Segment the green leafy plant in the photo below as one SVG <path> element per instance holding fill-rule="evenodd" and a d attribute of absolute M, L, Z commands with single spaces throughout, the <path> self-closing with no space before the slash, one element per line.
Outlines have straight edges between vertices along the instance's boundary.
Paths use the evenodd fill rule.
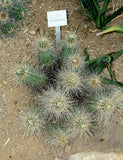
<path fill-rule="evenodd" d="M 107 24 L 111 22 L 114 18 L 118 16 L 122 13 L 123 13 L 123 7 L 120 8 L 112 14 L 110 15 L 105 14 L 109 11 L 108 5 L 110 1 L 111 0 L 104 0 L 102 8 L 99 6 L 99 2 L 101 1 L 95 0 L 79 0 L 81 7 L 85 14 L 95 23 L 97 28 L 100 29 L 106 29 L 108 28 Z"/>

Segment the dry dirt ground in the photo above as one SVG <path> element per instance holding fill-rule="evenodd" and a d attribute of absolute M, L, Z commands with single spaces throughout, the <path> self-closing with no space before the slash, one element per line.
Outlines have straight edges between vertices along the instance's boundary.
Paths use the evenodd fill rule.
<path fill-rule="evenodd" d="M 36 53 L 32 50 L 32 42 L 39 32 L 39 31 L 44 33 L 50 36 L 55 39 L 55 28 L 48 28 L 47 23 L 47 11 L 60 10 L 67 10 L 68 24 L 67 26 L 61 27 L 61 31 L 62 37 L 64 36 L 66 31 L 75 31 L 79 34 L 78 45 L 81 53 L 83 54 L 83 50 L 86 45 L 90 54 L 90 58 L 98 57 L 104 54 L 111 52 L 115 52 L 123 49 L 123 35 L 116 33 L 112 33 L 99 37 L 95 34 L 101 31 L 96 29 L 94 24 L 85 15 L 81 10 L 78 0 L 27 0 L 28 2 L 26 5 L 28 9 L 28 15 L 26 19 L 18 23 L 18 30 L 16 34 L 12 37 L 6 37 L 0 38 L 0 104 L 1 102 L 0 111 L 0 160 L 10 160 L 8 159 L 17 160 L 54 160 L 55 157 L 61 158 L 71 154 L 84 151 L 119 152 L 123 152 L 123 122 L 121 118 L 119 125 L 113 122 L 108 131 L 102 130 L 98 130 L 93 137 L 89 137 L 86 141 L 85 139 L 79 140 L 77 139 L 70 143 L 72 144 L 67 145 L 63 148 L 59 147 L 55 147 L 51 145 L 46 143 L 44 138 L 37 140 L 30 137 L 26 139 L 24 138 L 22 133 L 18 129 L 18 125 L 16 124 L 16 120 L 20 112 L 29 105 L 30 101 L 34 98 L 34 92 L 32 88 L 24 88 L 26 86 L 16 87 L 14 81 L 11 80 L 10 68 L 12 68 L 13 64 L 25 60 L 30 63 L 35 63 L 35 59 L 33 58 Z M 123 82 L 123 54 L 113 63 L 113 66 L 117 80 Z M 123 18 L 121 17 L 109 25 L 123 25 Z M 106 76 L 108 76 L 106 69 L 103 73 Z"/>

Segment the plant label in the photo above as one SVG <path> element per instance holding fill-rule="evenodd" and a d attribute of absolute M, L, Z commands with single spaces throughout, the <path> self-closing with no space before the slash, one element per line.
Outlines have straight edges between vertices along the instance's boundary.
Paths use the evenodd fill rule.
<path fill-rule="evenodd" d="M 57 47 L 60 43 L 60 39 L 61 35 L 60 30 L 60 26 L 64 26 L 67 25 L 67 15 L 66 10 L 60 10 L 58 11 L 48 11 L 47 13 L 48 27 L 55 27 L 56 37 L 56 45 Z"/>
<path fill-rule="evenodd" d="M 48 27 L 52 27 L 63 26 L 67 25 L 67 17 L 66 10 L 61 10 L 57 11 L 48 11 L 47 14 L 48 23 Z"/>

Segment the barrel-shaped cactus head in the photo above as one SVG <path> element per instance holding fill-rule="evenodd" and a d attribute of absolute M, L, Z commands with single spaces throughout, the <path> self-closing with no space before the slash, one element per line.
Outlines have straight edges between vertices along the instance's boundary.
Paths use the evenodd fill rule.
<path fill-rule="evenodd" d="M 45 125 L 45 121 L 43 116 L 41 112 L 38 110 L 34 108 L 29 109 L 31 110 L 27 109 L 29 110 L 23 110 L 25 111 L 21 112 L 16 120 L 16 124 L 18 125 L 18 129 L 22 132 L 25 138 L 29 137 L 30 135 L 32 138 L 36 137 L 40 137 L 41 133 L 43 133 L 43 130 Z"/>
<path fill-rule="evenodd" d="M 81 138 L 86 137 L 86 138 L 90 135 L 92 135 L 92 132 L 94 128 L 94 120 L 92 119 L 92 115 L 84 110 L 85 109 L 81 110 L 83 109 L 77 109 L 75 110 L 74 110 L 70 118 L 69 117 L 68 126 L 68 131 L 67 131 L 70 136 L 74 138 L 77 136 L 79 136 Z"/>
<path fill-rule="evenodd" d="M 7 11 L 3 10 L 1 11 L 0 12 L 0 23 L 3 24 L 4 24 L 10 21 L 9 14 Z"/>
<path fill-rule="evenodd" d="M 64 90 L 58 89 L 60 88 L 55 89 L 52 87 L 47 90 L 45 90 L 39 99 L 39 103 L 44 113 L 49 120 L 52 120 L 57 121 L 65 119 L 69 117 L 70 113 L 71 106 L 71 102 L 69 98 L 65 93 Z"/>
<path fill-rule="evenodd" d="M 84 67 L 85 63 L 84 56 L 83 58 L 80 54 L 76 53 L 72 53 L 74 54 L 67 55 L 69 56 L 64 59 L 63 66 L 66 66 L 66 68 L 71 68 L 69 69 L 79 71 L 82 70 Z"/>
<path fill-rule="evenodd" d="M 58 75 L 57 76 L 57 84 L 61 86 L 65 91 L 67 93 L 73 93 L 77 94 L 78 92 L 82 92 L 83 90 L 83 86 L 84 86 L 83 82 L 83 78 L 84 78 L 81 73 L 82 72 L 74 70 L 63 68 L 63 70 L 59 71 Z"/>
<path fill-rule="evenodd" d="M 38 59 L 41 64 L 42 68 L 46 68 L 47 69 L 52 68 L 56 60 L 56 56 L 57 57 L 54 52 L 53 46 L 51 40 L 45 36 L 41 34 L 37 36 L 33 43 L 33 50 L 37 52 L 38 56 Z"/>
<path fill-rule="evenodd" d="M 93 74 L 90 73 L 88 75 L 87 73 L 84 80 L 85 88 L 86 90 L 91 93 L 96 93 L 105 91 L 106 87 L 102 82 L 102 80 L 103 78 L 99 75 L 95 73 L 91 73 Z"/>
<path fill-rule="evenodd" d="M 67 32 L 63 41 L 65 45 L 69 48 L 75 48 L 77 44 L 77 37 L 78 37 L 76 32 L 69 32 L 71 31 Z"/>
<path fill-rule="evenodd" d="M 97 120 L 100 126 L 101 125 L 105 127 L 107 127 L 110 123 L 111 120 L 115 119 L 115 116 L 120 115 L 121 112 L 122 114 L 123 108 L 119 105 L 118 101 L 115 100 L 113 96 L 112 99 L 110 95 L 101 95 L 101 93 L 99 97 L 96 97 L 96 101 L 93 101 L 93 104 L 97 112 Z"/>

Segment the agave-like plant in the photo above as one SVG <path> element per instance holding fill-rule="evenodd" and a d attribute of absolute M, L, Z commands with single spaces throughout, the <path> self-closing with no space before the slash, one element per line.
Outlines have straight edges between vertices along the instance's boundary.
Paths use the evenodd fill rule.
<path fill-rule="evenodd" d="M 86 47 L 84 51 L 85 55 L 85 61 L 86 61 L 85 65 L 89 68 L 91 72 L 97 72 L 95 73 L 99 74 L 103 71 L 106 66 L 108 70 L 111 78 L 111 80 L 104 77 L 102 81 L 102 83 L 107 84 L 113 84 L 118 86 L 123 87 L 123 83 L 121 82 L 116 81 L 114 74 L 112 70 L 111 63 L 115 60 L 120 56 L 123 54 L 123 50 L 121 50 L 117 52 L 109 53 L 97 58 L 90 60 L 89 59 L 89 55 L 86 49 L 87 49 Z"/>
<path fill-rule="evenodd" d="M 108 28 L 107 25 L 109 23 L 115 18 L 121 14 L 123 13 L 123 7 L 120 8 L 112 14 L 111 15 L 107 15 L 107 11 L 109 11 L 108 5 L 110 2 L 110 0 L 79 0 L 81 7 L 85 14 L 95 23 L 97 28 L 100 29 L 106 29 Z M 102 2 L 100 1 L 104 1 L 103 4 L 102 9 L 99 5 L 99 2 Z"/>

